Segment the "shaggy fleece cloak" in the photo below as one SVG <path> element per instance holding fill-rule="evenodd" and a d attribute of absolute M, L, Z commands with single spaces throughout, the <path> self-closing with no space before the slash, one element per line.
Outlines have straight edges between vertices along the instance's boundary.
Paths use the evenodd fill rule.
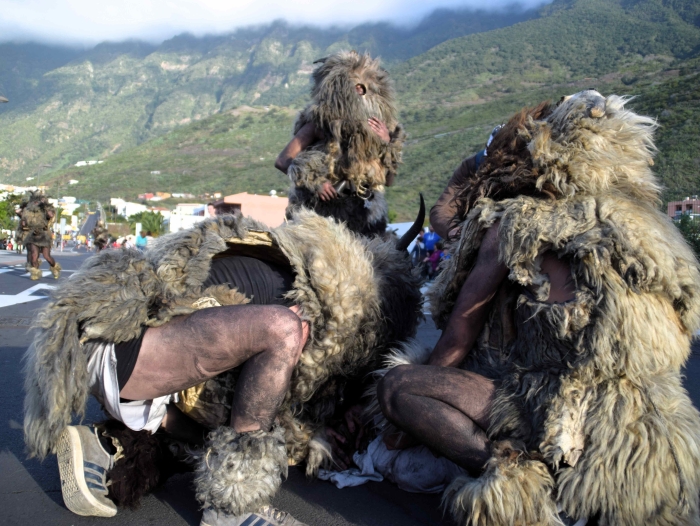
<path fill-rule="evenodd" d="M 541 120 L 526 119 L 516 134 L 526 143 L 533 188 L 548 189 L 547 193 L 494 200 L 484 196 L 476 200 L 462 225 L 462 233 L 455 254 L 436 283 L 430 298 L 435 321 L 444 328 L 458 293 L 472 268 L 485 230 L 499 220 L 500 258 L 511 271 L 495 301 L 483 333 L 462 367 L 501 380 L 487 433 L 494 442 L 493 455 L 480 478 L 461 477 L 445 492 L 445 500 L 461 524 L 498 526 L 534 524 L 558 525 L 557 502 L 571 518 L 598 517 L 598 524 L 623 526 L 700 524 L 698 497 L 700 493 L 700 417 L 683 388 L 680 371 L 689 356 L 691 339 L 700 326 L 700 273 L 696 259 L 671 220 L 657 210 L 659 189 L 651 168 L 653 121 L 624 109 L 624 99 L 587 91 L 561 103 Z M 540 256 L 549 250 L 569 262 L 576 289 L 575 298 L 565 303 L 548 304 L 549 278 L 540 271 Z"/>
<path fill-rule="evenodd" d="M 52 247 L 52 238 L 50 229 L 53 222 L 47 215 L 49 211 L 55 211 L 53 205 L 49 203 L 45 196 L 37 192 L 31 192 L 22 205 L 20 224 L 17 235 L 17 242 L 25 246 L 31 244 L 41 247 Z"/>
<path fill-rule="evenodd" d="M 302 308 L 300 315 L 310 323 L 311 333 L 293 374 L 290 389 L 280 413 L 290 461 L 299 462 L 308 458 L 311 438 L 334 411 L 346 378 L 374 366 L 389 345 L 414 335 L 420 311 L 420 293 L 406 253 L 395 249 L 395 240 L 357 238 L 342 225 L 305 210 L 295 215 L 294 221 L 272 229 L 250 219 L 226 216 L 202 222 L 190 229 L 159 238 L 145 253 L 134 250 L 106 250 L 87 260 L 78 272 L 53 292 L 51 299 L 38 315 L 36 336 L 26 355 L 25 439 L 30 455 L 42 458 L 54 450 L 62 430 L 70 424 L 73 413 L 83 414 L 88 395 L 87 363 L 93 346 L 84 342 L 95 338 L 117 343 L 138 337 L 142 326 L 160 326 L 174 317 L 206 306 L 246 303 L 245 297 L 223 285 L 203 290 L 213 256 L 242 253 L 256 257 L 288 260 L 295 272 L 295 282 L 287 297 Z M 197 404 L 199 398 L 188 391 L 191 406 L 211 428 L 219 424 L 216 414 Z M 324 459 L 323 448 L 317 443 L 307 462 L 307 470 L 314 471 Z M 223 374 L 213 384 L 227 383 L 233 389 L 235 375 Z M 193 390 L 208 393 L 209 382 Z"/>
<path fill-rule="evenodd" d="M 394 179 L 400 159 L 405 134 L 397 119 L 393 88 L 387 73 L 379 66 L 379 60 L 352 52 L 340 52 L 323 59 L 313 74 L 312 102 L 300 114 L 294 126 L 294 135 L 307 123 L 312 123 L 325 138 L 299 154 L 287 170 L 292 183 L 289 195 L 288 213 L 306 206 L 327 217 L 332 217 L 347 224 L 351 231 L 365 235 L 382 234 L 386 228 L 388 213 L 384 196 L 384 185 Z M 355 191 L 327 202 L 321 201 L 316 194 L 326 181 L 336 184 L 345 181 Z M 392 140 L 385 145 L 368 126 L 367 119 L 374 116 L 386 124 Z M 362 84 L 367 90 L 363 97 L 354 92 L 356 84 Z"/>

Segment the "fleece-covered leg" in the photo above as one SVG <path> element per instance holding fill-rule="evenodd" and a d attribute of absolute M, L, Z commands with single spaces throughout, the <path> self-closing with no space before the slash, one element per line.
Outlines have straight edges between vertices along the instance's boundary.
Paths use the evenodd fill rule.
<path fill-rule="evenodd" d="M 282 477 L 286 477 L 288 469 L 284 435 L 284 430 L 277 425 L 269 432 L 260 430 L 246 433 L 238 433 L 229 427 L 223 426 L 209 433 L 203 452 L 197 457 L 196 477 L 195 481 L 197 498 L 205 508 L 211 508 L 236 516 L 256 511 L 268 504 L 280 486 Z"/>
<path fill-rule="evenodd" d="M 493 456 L 487 463 L 485 472 L 478 478 L 467 476 L 458 476 L 445 491 L 442 502 L 452 513 L 456 521 L 461 525 L 474 526 L 564 526 L 558 516 L 552 494 L 554 481 L 547 467 L 543 462 L 529 458 L 527 454 L 507 442 L 498 442 L 493 445 Z"/>

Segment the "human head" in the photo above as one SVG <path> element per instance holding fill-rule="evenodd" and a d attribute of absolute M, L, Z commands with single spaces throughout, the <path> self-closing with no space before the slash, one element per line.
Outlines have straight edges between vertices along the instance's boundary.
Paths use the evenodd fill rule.
<path fill-rule="evenodd" d="M 146 237 L 147 234 L 146 233 L 143 229 L 140 233 L 141 238 L 142 237 Z"/>
<path fill-rule="evenodd" d="M 397 111 L 395 105 L 395 94 L 388 73 L 380 67 L 380 62 L 367 54 L 359 54 L 354 51 L 342 51 L 316 61 L 317 67 L 313 72 L 312 107 L 314 119 L 324 127 L 333 121 L 364 121 L 373 116 L 385 123 L 390 130 L 397 125 Z"/>

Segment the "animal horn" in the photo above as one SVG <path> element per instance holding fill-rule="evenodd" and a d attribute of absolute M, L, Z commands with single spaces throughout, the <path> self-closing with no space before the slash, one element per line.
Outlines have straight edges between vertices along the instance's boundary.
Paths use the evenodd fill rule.
<path fill-rule="evenodd" d="M 422 193 L 420 193 L 420 209 L 417 217 L 413 224 L 409 229 L 399 240 L 396 248 L 400 251 L 406 250 L 413 239 L 415 239 L 421 229 L 422 229 L 425 218 L 425 205 Z"/>
<path fill-rule="evenodd" d="M 325 58 L 321 58 L 314 61 L 313 64 L 321 63 L 322 64 L 326 62 L 329 57 L 323 57 Z"/>

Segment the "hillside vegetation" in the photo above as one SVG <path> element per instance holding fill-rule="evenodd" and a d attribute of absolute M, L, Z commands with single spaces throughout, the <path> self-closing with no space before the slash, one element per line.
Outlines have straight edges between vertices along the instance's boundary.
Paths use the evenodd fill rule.
<path fill-rule="evenodd" d="M 0 92 L 11 100 L 11 104 L 0 105 L 0 180 L 17 182 L 91 158 L 103 159 L 119 151 L 124 151 L 185 124 L 247 104 L 264 105 L 301 106 L 306 95 L 314 61 L 336 50 L 354 48 L 383 56 L 388 65 L 421 53 L 450 38 L 504 26 L 535 17 L 538 13 L 514 8 L 504 13 L 487 13 L 475 11 L 437 11 L 410 30 L 383 24 L 366 24 L 350 30 L 290 26 L 282 22 L 260 27 L 241 29 L 227 35 L 198 38 L 184 34 L 156 46 L 141 42 L 105 43 L 83 52 L 33 44 L 0 44 Z"/>
<path fill-rule="evenodd" d="M 405 61 L 396 55 L 389 68 L 398 90 L 402 119 L 410 136 L 396 185 L 388 190 L 389 205 L 403 220 L 413 216 L 419 190 L 433 201 L 461 159 L 481 148 L 492 127 L 522 107 L 592 87 L 604 93 L 633 94 L 632 108 L 659 119 L 657 171 L 667 188 L 667 199 L 700 192 L 700 3 L 692 0 L 559 0 L 541 10 L 539 16 L 502 28 L 451 39 Z M 147 190 L 203 192 L 252 192 L 285 191 L 289 181 L 272 167 L 274 158 L 289 139 L 296 110 L 305 102 L 309 74 L 299 74 L 294 88 L 297 94 L 287 99 L 274 94 L 287 88 L 272 87 L 251 100 L 258 85 L 234 84 L 222 87 L 218 102 L 205 75 L 195 83 L 195 71 L 215 65 L 213 56 L 174 73 L 169 94 L 146 117 L 140 106 L 152 88 L 149 78 L 122 83 L 93 65 L 93 75 L 103 75 L 99 81 L 84 82 L 83 88 L 93 96 L 97 85 L 113 85 L 114 93 L 101 95 L 112 110 L 72 102 L 66 107 L 50 101 L 23 116 L 1 115 L 0 170 L 14 180 L 43 171 L 41 178 L 57 187 L 71 178 L 81 180 L 71 191 L 87 198 L 132 197 Z M 80 168 L 56 169 L 55 165 L 89 157 L 100 140 L 104 164 Z M 25 141 L 27 136 L 36 138 L 34 164 L 4 145 L 4 140 Z M 141 57 L 113 59 L 106 64 L 127 61 L 137 71 L 145 71 L 164 56 L 163 50 Z M 44 75 L 63 75 L 75 85 L 81 77 L 75 70 L 88 67 L 74 63 Z M 305 52 L 309 61 L 319 56 L 313 47 L 298 46 L 281 54 L 289 58 Z M 61 158 L 50 168 L 36 168 L 36 161 L 50 154 Z M 117 145 L 110 136 L 129 127 L 132 135 Z M 168 64 L 185 65 L 182 54 L 173 54 Z M 197 39 L 192 39 L 190 56 L 195 55 Z M 65 127 L 50 123 L 60 116 Z M 90 138 L 76 142 L 73 133 Z M 237 107 L 244 102 L 255 102 L 249 107 Z M 130 96 L 140 104 L 126 104 Z M 74 122 L 85 122 L 83 129 Z"/>

